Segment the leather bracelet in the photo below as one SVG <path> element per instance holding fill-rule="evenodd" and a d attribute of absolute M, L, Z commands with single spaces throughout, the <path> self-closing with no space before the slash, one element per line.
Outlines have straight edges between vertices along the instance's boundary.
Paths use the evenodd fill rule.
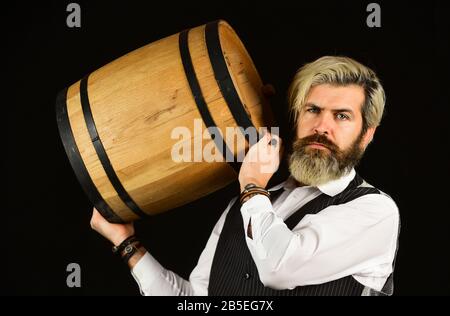
<path fill-rule="evenodd" d="M 115 254 L 121 254 L 121 253 L 125 248 L 126 247 L 132 243 L 138 241 L 137 237 L 135 235 L 131 235 L 133 236 L 130 236 L 123 241 L 117 246 L 113 246 L 112 248 L 112 252 Z"/>
<path fill-rule="evenodd" d="M 124 248 L 123 253 L 121 253 L 121 257 L 124 262 L 124 263 L 128 264 L 128 262 L 133 255 L 135 255 L 138 250 L 141 246 L 140 242 L 136 240 L 134 244 L 132 243 L 128 245 Z"/>
<path fill-rule="evenodd" d="M 258 186 L 253 183 L 251 183 L 247 184 L 244 188 L 244 190 L 240 193 L 243 194 L 244 194 L 250 191 L 251 190 L 258 189 L 266 191 L 268 191 L 263 188 Z"/>
<path fill-rule="evenodd" d="M 264 188 L 259 186 L 258 186 L 253 183 L 250 183 L 246 185 L 241 193 L 242 194 L 244 194 L 252 190 L 261 190 L 267 192 L 269 191 Z"/>
<path fill-rule="evenodd" d="M 259 194 L 265 195 L 266 197 L 270 198 L 270 192 L 260 187 L 254 186 L 244 190 L 241 194 L 240 197 L 240 201 L 241 205 L 245 202 L 246 198 L 252 196 Z"/>
<path fill-rule="evenodd" d="M 240 195 L 240 199 L 243 199 L 244 197 L 249 195 L 252 194 L 256 193 L 266 195 L 264 196 L 270 197 L 270 193 L 267 191 L 266 190 L 254 189 L 255 190 L 251 190 Z"/>
<path fill-rule="evenodd" d="M 270 192 L 269 191 L 259 187 L 255 187 L 255 188 L 248 189 L 243 191 L 241 194 L 241 196 L 243 196 L 250 193 L 259 192 L 263 194 L 268 195 L 270 196 Z"/>

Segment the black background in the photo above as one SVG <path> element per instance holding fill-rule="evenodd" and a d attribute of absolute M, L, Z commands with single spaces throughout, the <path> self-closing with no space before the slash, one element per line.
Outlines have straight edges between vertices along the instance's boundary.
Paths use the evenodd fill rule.
<path fill-rule="evenodd" d="M 2 156 L 7 205 L 1 208 L 7 219 L 1 233 L 6 233 L 1 254 L 4 264 L 0 286 L 3 294 L 60 295 L 137 295 L 138 289 L 126 266 L 111 254 L 108 242 L 89 229 L 91 206 L 77 181 L 68 161 L 57 132 L 54 105 L 57 92 L 107 63 L 137 48 L 190 27 L 196 26 L 221 18 L 227 20 L 237 32 L 249 51 L 264 81 L 273 83 L 278 93 L 271 104 L 282 127 L 282 136 L 287 136 L 285 93 L 295 70 L 303 64 L 324 55 L 348 55 L 373 68 L 382 80 L 387 94 L 386 115 L 358 170 L 366 180 L 392 196 L 400 208 L 403 223 L 395 278 L 397 295 L 450 295 L 449 207 L 446 201 L 449 175 L 448 136 L 449 90 L 447 85 L 448 51 L 447 12 L 441 2 L 429 1 L 421 5 L 409 2 L 380 2 L 382 28 L 368 28 L 366 22 L 368 1 L 236 1 L 142 1 L 77 2 L 81 5 L 81 28 L 67 28 L 66 23 L 68 1 L 29 4 L 23 3 L 4 5 L 1 11 L 2 23 L 3 78 L 2 109 L 6 149 Z M 212 195 L 190 204 L 136 224 L 137 229 L 149 251 L 166 267 L 186 278 L 194 266 L 216 221 L 237 189 L 236 183 Z M 81 265 L 82 288 L 67 288 L 66 283 L 66 266 L 73 261 Z"/>

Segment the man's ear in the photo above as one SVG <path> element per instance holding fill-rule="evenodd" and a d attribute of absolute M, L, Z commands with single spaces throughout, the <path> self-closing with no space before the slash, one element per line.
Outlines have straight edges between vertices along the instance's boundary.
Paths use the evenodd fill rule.
<path fill-rule="evenodd" d="M 362 139 L 362 144 L 365 150 L 366 147 L 367 149 L 368 144 L 372 141 L 373 138 L 377 127 L 371 127 L 369 128 L 368 128 Z"/>

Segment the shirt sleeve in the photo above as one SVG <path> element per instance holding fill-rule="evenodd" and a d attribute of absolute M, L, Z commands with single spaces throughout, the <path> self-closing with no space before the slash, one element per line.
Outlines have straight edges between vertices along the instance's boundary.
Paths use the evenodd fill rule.
<path fill-rule="evenodd" d="M 139 260 L 132 270 L 131 273 L 138 285 L 142 295 L 151 296 L 193 296 L 191 295 L 202 296 L 208 294 L 209 277 L 213 258 L 220 234 L 224 224 L 226 216 L 235 199 L 233 199 L 225 210 L 216 224 L 194 270 L 190 274 L 189 280 L 184 279 L 175 273 L 166 269 L 148 252 Z"/>
<path fill-rule="evenodd" d="M 325 283 L 349 275 L 357 275 L 366 272 L 376 267 L 384 266 L 385 270 L 380 277 L 386 279 L 392 269 L 392 262 L 395 255 L 399 216 L 397 207 L 390 197 L 380 194 L 369 194 L 342 205 L 331 206 L 314 215 L 306 215 L 293 230 L 289 229 L 281 218 L 276 215 L 270 201 L 267 197 L 260 195 L 255 196 L 248 200 L 241 208 L 244 224 L 244 231 L 247 231 L 248 224 L 251 219 L 252 233 L 251 239 L 246 233 L 246 242 L 258 269 L 260 278 L 264 285 L 277 289 L 291 289 L 297 286 Z"/>

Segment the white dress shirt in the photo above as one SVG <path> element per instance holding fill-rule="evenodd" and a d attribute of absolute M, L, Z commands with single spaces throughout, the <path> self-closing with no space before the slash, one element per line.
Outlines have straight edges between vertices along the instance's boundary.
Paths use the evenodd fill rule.
<path fill-rule="evenodd" d="M 369 194 L 344 204 L 330 206 L 313 215 L 306 215 L 293 230 L 289 229 L 283 221 L 302 206 L 322 193 L 333 197 L 343 191 L 356 175 L 352 169 L 346 176 L 317 187 L 305 186 L 298 188 L 292 178 L 268 190 L 273 191 L 283 187 L 284 191 L 273 203 L 264 195 L 257 195 L 248 200 L 241 208 L 244 225 L 243 233 L 247 231 L 248 224 L 251 218 L 252 238 L 245 236 L 248 247 L 258 270 L 260 279 L 265 286 L 277 289 L 290 289 L 300 286 L 324 283 L 350 275 L 365 286 L 380 291 L 392 270 L 392 265 L 396 252 L 399 218 L 398 208 L 393 200 L 386 194 Z M 142 295 L 207 295 L 210 272 L 215 251 L 226 216 L 236 199 L 234 197 L 216 224 L 195 268 L 190 275 L 189 281 L 164 268 L 148 252 L 140 259 L 131 272 L 138 284 Z M 363 186 L 371 186 L 364 181 Z"/>

